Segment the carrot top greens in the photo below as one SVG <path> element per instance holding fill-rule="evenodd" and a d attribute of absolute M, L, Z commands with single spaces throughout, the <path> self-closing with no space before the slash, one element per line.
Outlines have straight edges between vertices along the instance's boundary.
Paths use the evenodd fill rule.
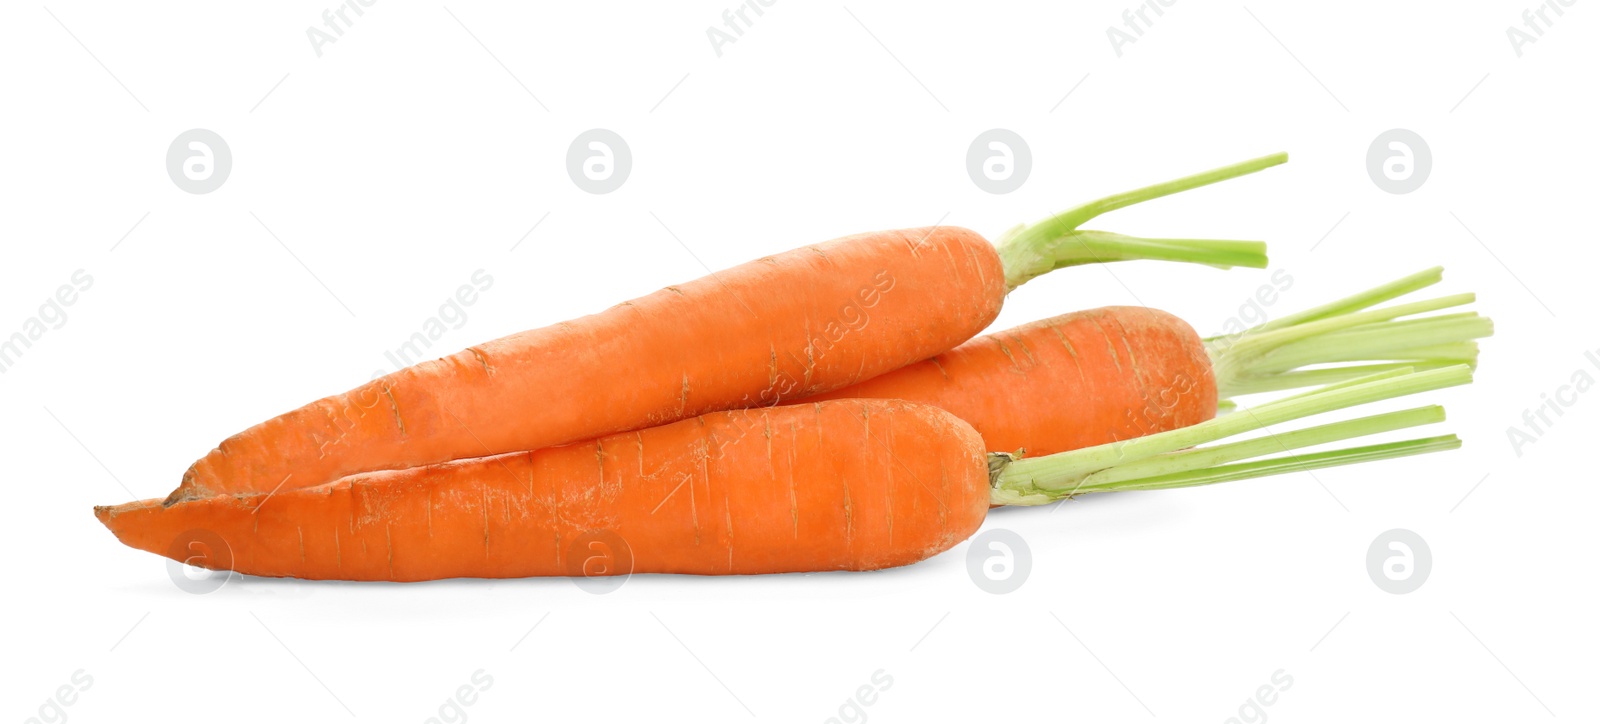
<path fill-rule="evenodd" d="M 1208 338 L 1203 341 L 1212 360 L 1220 398 L 1324 384 L 1402 368 L 1425 370 L 1463 364 L 1475 367 L 1478 351 L 1475 339 L 1492 335 L 1493 321 L 1474 312 L 1452 313 L 1403 320 L 1399 319 L 1472 303 L 1476 295 L 1465 293 L 1373 309 L 1377 305 L 1441 281 L 1443 267 L 1434 267 L 1346 298 L 1232 334 Z M 1338 364 L 1332 367 L 1311 368 L 1321 364 Z M 1376 362 L 1380 364 L 1343 364 L 1354 362 Z"/>
<path fill-rule="evenodd" d="M 1287 162 L 1287 153 L 1277 153 L 1091 201 L 1031 225 L 1020 225 L 1005 233 L 996 244 L 1005 272 L 1008 291 L 1038 276 L 1058 268 L 1083 264 L 1142 259 L 1197 263 L 1223 268 L 1242 267 L 1265 268 L 1267 261 L 1264 242 L 1255 241 L 1139 238 L 1101 231 L 1079 230 L 1081 225 L 1104 213 L 1154 199 L 1245 175 Z"/>
<path fill-rule="evenodd" d="M 1443 409 L 1434 406 L 1370 416 L 1288 432 L 1274 432 L 1269 426 L 1367 403 L 1469 383 L 1473 374 L 1466 364 L 1421 371 L 1402 368 L 1359 377 L 1228 414 L 1189 427 L 1043 457 L 1015 459 L 1003 455 L 991 462 L 991 502 L 996 504 L 1037 505 L 1086 493 L 1187 487 L 1459 448 L 1461 441 L 1452 435 L 1229 464 L 1281 452 L 1442 421 Z M 1194 447 L 1254 430 L 1267 430 L 1264 437 L 1209 447 Z"/>

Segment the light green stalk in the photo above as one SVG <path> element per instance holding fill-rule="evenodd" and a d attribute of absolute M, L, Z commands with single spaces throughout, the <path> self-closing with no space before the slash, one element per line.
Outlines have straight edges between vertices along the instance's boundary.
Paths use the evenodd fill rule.
<path fill-rule="evenodd" d="M 1357 365 L 1344 365 L 1328 368 L 1297 370 L 1259 376 L 1233 381 L 1229 386 L 1229 392 L 1233 395 L 1256 394 L 1311 387 L 1355 379 L 1380 372 L 1396 370 L 1412 370 L 1421 371 L 1464 364 L 1475 366 L 1475 354 L 1473 359 L 1444 359 Z M 1237 404 L 1225 398 L 1219 401 L 1219 413 L 1233 411 Z"/>
<path fill-rule="evenodd" d="M 1017 227 L 1003 235 L 997 244 L 997 252 L 1004 266 L 1007 292 L 1038 276 L 1058 268 L 1080 264 L 1143 259 L 1189 262 L 1224 268 L 1239 266 L 1262 268 L 1266 266 L 1265 246 L 1262 242 L 1246 241 L 1185 239 L 1145 239 L 1100 231 L 1080 230 L 1079 226 L 1101 214 L 1135 204 L 1245 175 L 1284 163 L 1288 160 L 1287 153 L 1279 153 L 1094 200 L 1031 225 Z"/>
<path fill-rule="evenodd" d="M 1241 441 L 1166 453 L 1123 465 L 1119 465 L 1085 476 L 1076 488 L 1080 492 L 1097 492 L 1124 482 L 1150 477 L 1164 476 L 1195 469 L 1201 469 L 1306 447 L 1444 421 L 1445 413 L 1442 407 L 1435 405 L 1396 412 L 1364 417 Z"/>
<path fill-rule="evenodd" d="M 1236 335 L 1224 335 L 1207 339 L 1211 341 L 1229 336 L 1240 336 L 1259 333 L 1365 309 L 1437 283 L 1443 279 L 1443 266 L 1437 266 L 1354 295 L 1256 326 Z"/>
<path fill-rule="evenodd" d="M 1277 458 L 1176 473 L 1120 483 L 1112 487 L 1105 487 L 1091 492 L 1155 490 L 1190 487 L 1319 469 L 1459 449 L 1463 443 L 1454 435 L 1441 436 Z"/>
<path fill-rule="evenodd" d="M 1464 365 L 1425 371 L 1388 370 L 1224 415 L 1189 427 L 1038 458 L 991 460 L 992 480 L 991 501 L 996 504 L 1034 505 L 1089 492 L 1195 485 L 1300 469 L 1400 456 L 1447 448 L 1451 443 L 1444 439 L 1337 451 L 1344 456 L 1320 453 L 1224 466 L 1235 461 L 1443 420 L 1442 411 L 1432 406 L 1281 433 L 1269 431 L 1267 437 L 1202 448 L 1196 446 L 1310 416 L 1387 399 L 1470 383 L 1472 372 Z"/>
<path fill-rule="evenodd" d="M 1220 398 L 1339 381 L 1394 367 L 1378 365 L 1346 365 L 1311 369 L 1317 365 L 1358 362 L 1402 363 L 1421 370 L 1461 364 L 1475 367 L 1478 349 L 1472 340 L 1493 335 L 1492 321 L 1473 312 L 1451 313 L 1400 319 L 1473 303 L 1476 295 L 1465 293 L 1375 308 L 1379 304 L 1442 281 L 1442 268 L 1435 267 L 1336 301 L 1235 333 L 1207 338 L 1204 343 L 1211 358 Z"/>

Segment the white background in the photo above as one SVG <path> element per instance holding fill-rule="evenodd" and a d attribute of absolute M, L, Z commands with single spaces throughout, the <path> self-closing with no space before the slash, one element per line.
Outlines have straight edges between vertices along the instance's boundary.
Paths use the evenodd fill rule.
<path fill-rule="evenodd" d="M 706 36 L 725 2 L 415 6 L 379 0 L 318 58 L 306 36 L 327 5 L 292 1 L 244 14 L 223 3 L 8 5 L 0 29 L 6 128 L 0 335 L 15 333 L 78 268 L 95 282 L 0 380 L 7 500 L 3 718 L 27 720 L 80 668 L 94 680 L 65 712 L 71 720 L 426 721 L 480 668 L 495 681 L 465 713 L 474 721 L 617 719 L 825 721 L 880 669 L 894 681 L 865 712 L 870 721 L 956 720 L 1225 721 L 1281 668 L 1294 682 L 1264 713 L 1278 721 L 1593 719 L 1596 478 L 1591 458 L 1600 395 L 1582 396 L 1518 457 L 1505 432 L 1581 369 L 1600 379 L 1582 353 L 1600 346 L 1594 324 L 1595 16 L 1577 3 L 1517 57 L 1505 29 L 1523 24 L 1524 3 L 1175 4 L 1118 57 L 1105 34 L 1129 4 L 809 4 L 780 0 L 718 58 Z M 166 495 L 187 465 L 224 437 L 270 415 L 364 381 L 478 268 L 496 281 L 434 353 L 573 317 L 761 255 L 862 230 L 947 223 L 993 235 L 1084 199 L 1279 150 L 1292 162 L 1261 174 L 1116 213 L 1093 225 L 1131 234 L 1268 239 L 1271 269 L 1225 271 L 1149 263 L 1058 271 L 1011 296 L 997 329 L 1083 307 L 1140 303 L 1176 312 L 1205 333 L 1218 332 L 1277 268 L 1295 280 L 1271 311 L 1283 314 L 1438 263 L 1448 268 L 1440 293 L 1473 290 L 1497 323 L 1474 386 L 1435 393 L 1467 447 L 1449 454 L 1184 491 L 1120 495 L 993 514 L 987 525 L 1020 532 L 1034 555 L 1030 579 L 1008 596 L 982 593 L 966 573 L 967 544 L 914 567 L 878 573 L 715 579 L 639 576 L 600 596 L 562 579 L 405 585 L 242 580 L 204 597 L 179 591 L 156 556 L 122 547 L 91 516 L 91 505 Z M 568 142 L 594 126 L 618 131 L 633 148 L 633 175 L 608 196 L 580 192 L 564 171 Z M 1033 175 L 1008 196 L 981 192 L 964 171 L 968 143 L 996 126 L 1019 132 L 1032 147 Z M 1432 547 L 1433 574 L 1415 594 L 1390 595 L 1368 580 L 1365 551 L 1381 531 L 1413 529 Z M 1367 145 L 1396 126 L 1419 132 L 1433 152 L 1432 176 L 1414 194 L 1385 194 L 1365 172 Z M 191 127 L 217 131 L 234 154 L 230 178 L 205 196 L 179 191 L 164 169 L 168 144 Z"/>

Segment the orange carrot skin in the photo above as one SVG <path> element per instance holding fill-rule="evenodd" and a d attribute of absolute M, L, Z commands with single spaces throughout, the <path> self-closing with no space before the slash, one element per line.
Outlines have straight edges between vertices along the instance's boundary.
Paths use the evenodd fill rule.
<path fill-rule="evenodd" d="M 1218 402 L 1216 382 L 1209 357 L 1199 335 L 1183 320 L 1158 310 L 1141 307 L 1108 307 L 1058 316 L 971 340 L 948 352 L 853 386 L 811 398 L 897 398 L 939 406 L 971 424 L 980 432 L 989 451 L 1025 451 L 1028 456 L 1040 456 L 1133 438 L 1192 425 L 1215 417 Z"/>
<path fill-rule="evenodd" d="M 942 352 L 977 334 L 997 316 L 1005 293 L 1003 268 L 993 246 L 977 233 L 952 226 L 855 235 L 767 257 L 628 302 L 591 316 L 501 338 L 441 359 L 416 365 L 269 420 L 227 439 L 188 470 L 169 502 L 217 494 L 282 491 L 324 484 L 350 474 L 549 447 L 681 420 L 712 411 L 776 404 L 847 386 Z"/>
<path fill-rule="evenodd" d="M 197 563 L 256 575 L 327 579 L 414 581 L 456 577 L 492 578 L 630 573 L 740 574 L 878 569 L 914 563 L 948 549 L 978 530 L 988 506 L 988 476 L 982 440 L 970 426 L 938 408 L 890 400 L 844 400 L 710 414 L 676 423 L 564 447 L 353 476 L 320 488 L 202 499 L 165 506 L 155 499 L 96 509 L 97 517 L 127 545 L 181 560 L 196 555 L 189 542 L 223 544 Z"/>

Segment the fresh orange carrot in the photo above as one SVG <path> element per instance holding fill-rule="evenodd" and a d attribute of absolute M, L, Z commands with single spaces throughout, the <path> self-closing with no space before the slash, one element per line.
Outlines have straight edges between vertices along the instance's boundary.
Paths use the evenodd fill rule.
<path fill-rule="evenodd" d="M 1428 368 L 1476 361 L 1476 347 L 1469 341 L 1492 333 L 1492 322 L 1473 313 L 1430 316 L 1396 322 L 1397 318 L 1472 302 L 1470 293 L 1376 309 L 1370 307 L 1441 281 L 1442 269 L 1432 268 L 1318 308 L 1227 337 L 1202 339 L 1186 322 L 1166 312 L 1142 307 L 1109 307 L 1067 314 L 972 339 L 948 352 L 866 381 L 808 399 L 895 398 L 934 405 L 953 413 L 978 429 L 990 451 L 1024 451 L 1031 456 L 1047 455 L 1186 427 L 1215 417 L 1220 398 L 1337 381 L 1385 369 L 1366 364 L 1310 368 L 1323 363 L 1378 361 Z"/>
<path fill-rule="evenodd" d="M 257 575 L 405 581 L 452 577 L 578 576 L 596 551 L 631 555 L 633 571 L 714 574 L 880 568 L 908 564 L 947 549 L 977 530 L 989 501 L 982 443 L 970 426 L 935 408 L 892 401 L 848 401 L 726 412 L 574 445 L 399 471 L 368 473 L 309 490 L 201 499 L 167 507 L 155 500 L 96 510 L 98 517 L 126 544 L 162 555 L 195 556 L 191 544 L 226 541 L 212 553 L 221 567 Z"/>
<path fill-rule="evenodd" d="M 1216 381 L 1201 337 L 1174 315 L 1143 307 L 1110 307 L 1063 315 L 972 339 L 949 352 L 814 399 L 895 398 L 936 405 L 970 423 L 981 433 L 989 450 L 1050 454 L 1192 425 L 1216 415 L 1218 399 Z"/>
<path fill-rule="evenodd" d="M 894 400 L 843 400 L 714 413 L 668 425 L 558 448 L 347 477 L 328 486 L 283 492 L 220 496 L 165 505 L 156 499 L 96 509 L 96 516 L 125 544 L 199 566 L 256 575 L 327 579 L 411 581 L 456 577 L 580 576 L 631 573 L 740 574 L 875 569 L 910 564 L 946 550 L 977 531 L 990 504 L 1038 504 L 1088 492 L 1181 487 L 1455 448 L 1460 442 L 1449 436 L 1242 463 L 1236 461 L 1442 420 L 1442 409 L 1427 407 L 1274 434 L 1262 439 L 1195 448 L 1198 444 L 1323 412 L 1468 382 L 1471 373 L 1464 366 L 1414 373 L 1383 372 L 1171 432 L 1040 458 L 988 455 L 975 429 L 939 408 Z"/>
<path fill-rule="evenodd" d="M 1287 159 L 1277 154 L 1099 200 L 1005 235 L 998 248 L 970 230 L 941 227 L 861 234 L 778 254 L 618 305 L 600 314 L 498 339 L 435 361 L 419 364 L 265 421 L 227 439 L 188 469 L 168 503 L 220 494 L 283 491 L 320 485 L 350 474 L 547 447 L 680 420 L 710 411 L 771 404 L 837 389 L 945 351 L 983 330 L 996 316 L 1008 291 L 1057 267 L 1134 258 L 1184 261 L 1219 266 L 1265 266 L 1265 255 L 1259 242 L 1141 239 L 1078 228 L 1102 212 L 1268 168 Z"/>

